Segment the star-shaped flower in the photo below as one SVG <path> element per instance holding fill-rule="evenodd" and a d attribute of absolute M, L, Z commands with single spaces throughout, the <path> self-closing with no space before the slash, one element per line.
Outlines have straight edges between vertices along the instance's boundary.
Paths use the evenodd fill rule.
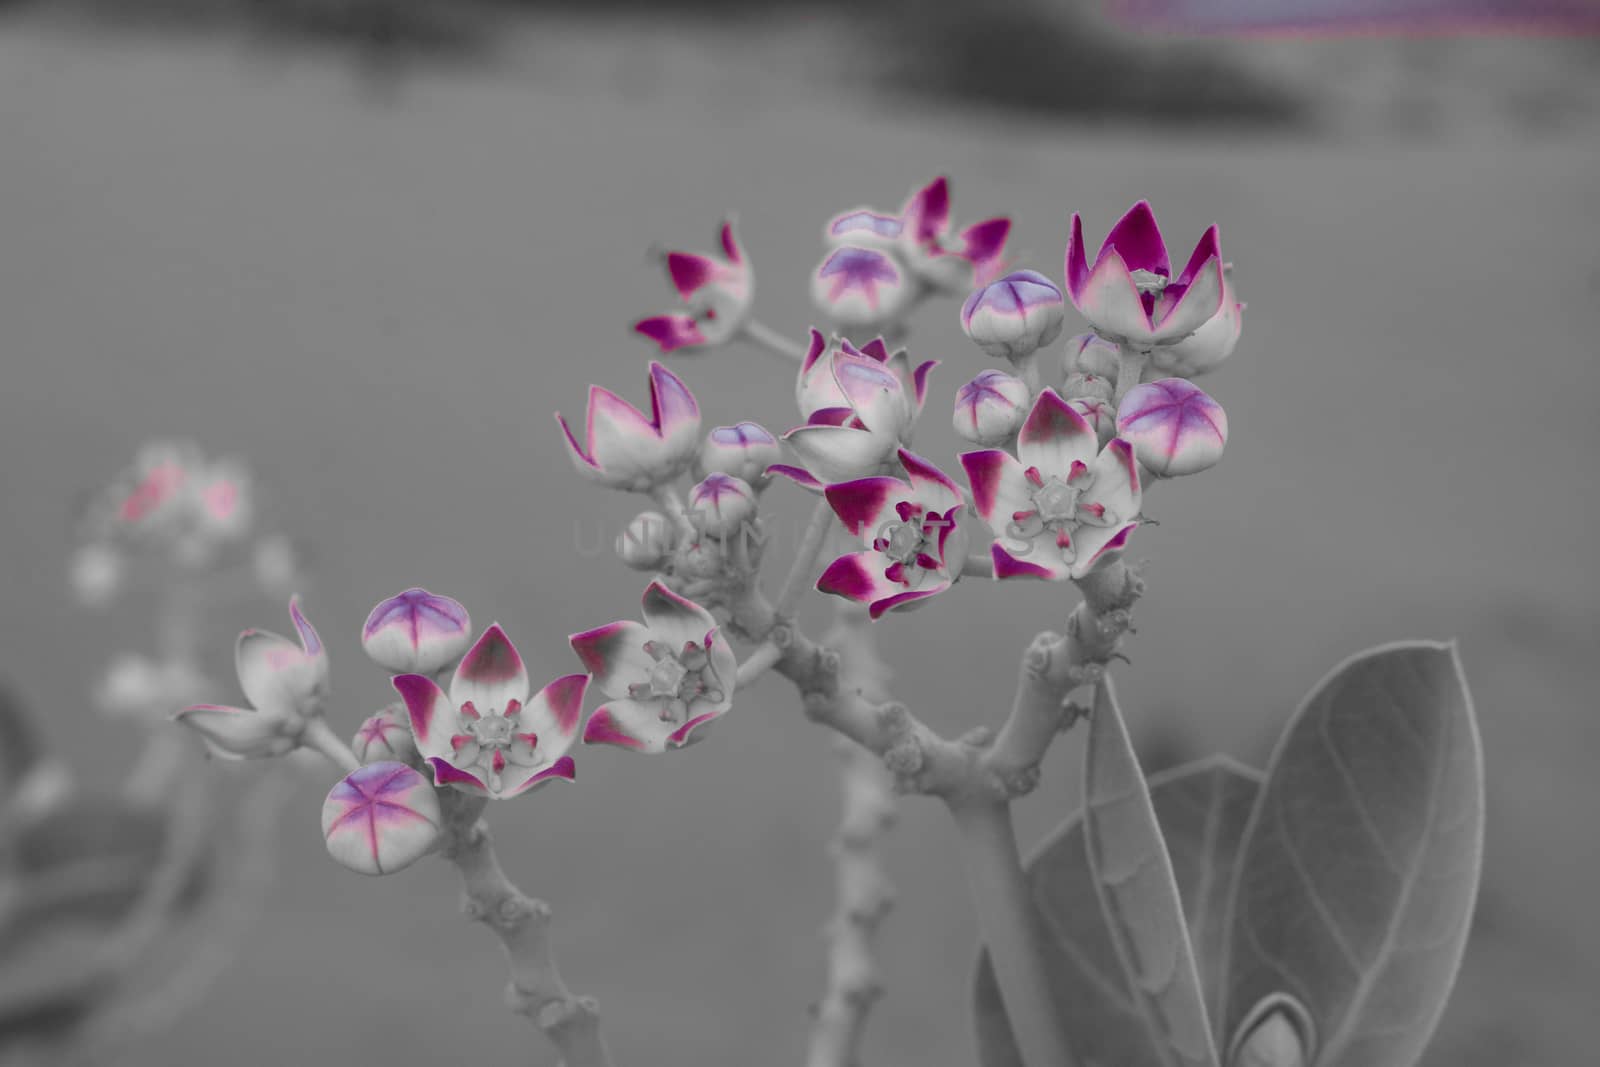
<path fill-rule="evenodd" d="M 647 418 L 641 411 L 601 386 L 590 386 L 584 443 L 580 444 L 566 420 L 557 413 L 570 459 L 581 474 L 601 484 L 620 489 L 646 491 L 681 474 L 691 464 L 699 448 L 700 416 L 695 398 L 683 382 L 658 362 L 650 363 L 651 416 Z"/>
<path fill-rule="evenodd" d="M 829 246 L 854 245 L 893 251 L 917 279 L 933 288 L 952 294 L 986 284 L 1003 271 L 1002 251 L 1010 229 L 1010 219 L 1000 217 L 983 220 L 956 232 L 952 223 L 948 180 L 941 176 L 911 194 L 897 216 L 862 207 L 836 216 L 825 226 L 824 239 Z"/>
<path fill-rule="evenodd" d="M 903 449 L 897 454 L 908 480 L 884 476 L 870 477 L 828 486 L 824 495 L 847 530 L 862 541 L 866 549 L 835 559 L 816 582 L 819 590 L 869 605 L 869 616 L 875 620 L 887 611 L 920 602 L 949 588 L 966 557 L 966 536 L 957 523 L 965 505 L 958 486 L 931 464 Z"/>
<path fill-rule="evenodd" d="M 1137 523 L 1141 503 L 1139 477 L 1131 445 L 1115 438 L 1101 451 L 1096 433 L 1087 420 L 1050 388 L 1038 396 L 1019 434 L 1016 457 L 1000 449 L 963 453 L 960 458 L 972 485 L 975 508 L 997 538 L 991 549 L 996 578 L 1029 577 L 1049 579 L 1080 578 L 1121 551 Z"/>
<path fill-rule="evenodd" d="M 448 785 L 470 794 L 502 798 L 520 795 L 555 780 L 573 780 L 574 760 L 565 754 L 576 737 L 588 678 L 583 675 L 562 676 L 531 695 L 529 676 L 520 655 L 498 624 L 493 624 L 479 638 L 457 666 L 446 694 L 430 677 L 414 674 L 396 676 L 392 683 L 406 706 L 417 747 L 438 786 Z"/>
<path fill-rule="evenodd" d="M 643 595 L 643 624 L 626 619 L 570 636 L 570 642 L 601 691 L 611 699 L 593 712 L 583 735 L 586 743 L 616 745 L 637 751 L 658 753 L 699 740 L 706 726 L 731 708 L 738 662 L 711 615 L 705 609 L 654 580 Z"/>

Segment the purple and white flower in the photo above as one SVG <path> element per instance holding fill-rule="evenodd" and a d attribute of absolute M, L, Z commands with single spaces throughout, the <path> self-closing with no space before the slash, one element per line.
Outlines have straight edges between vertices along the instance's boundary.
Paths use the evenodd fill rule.
<path fill-rule="evenodd" d="M 309 721 L 321 716 L 328 685 L 328 657 L 318 634 L 301 612 L 297 597 L 288 604 L 291 618 L 299 639 L 298 644 L 274 633 L 249 629 L 240 634 L 236 647 L 236 672 L 249 707 L 202 704 L 192 705 L 175 714 L 176 720 L 196 730 L 214 754 L 227 759 L 262 758 L 281 755 L 297 747 Z"/>
<path fill-rule="evenodd" d="M 992 447 L 1014 439 L 1030 407 L 1031 391 L 1023 380 L 995 369 L 990 369 L 980 373 L 959 389 L 954 405 L 953 425 L 957 434 L 971 443 Z"/>
<path fill-rule="evenodd" d="M 1025 270 L 1012 273 L 969 294 L 961 310 L 961 323 L 967 335 L 989 355 L 1018 364 L 1055 340 L 1061 333 L 1064 317 L 1064 301 L 1061 291 L 1045 276 L 1035 271 Z"/>
<path fill-rule="evenodd" d="M 1180 273 L 1174 279 L 1165 243 L 1148 202 L 1140 201 L 1123 216 L 1105 239 L 1092 265 L 1087 263 L 1080 216 L 1074 213 L 1065 262 L 1067 291 L 1074 304 L 1101 337 L 1145 351 L 1186 338 L 1222 310 L 1224 281 L 1216 226 L 1207 229 Z"/>
<path fill-rule="evenodd" d="M 708 611 L 656 581 L 651 583 L 643 595 L 643 624 L 626 619 L 570 636 L 570 642 L 599 689 L 610 699 L 591 715 L 584 734 L 585 743 L 614 745 L 642 752 L 662 752 L 700 740 L 705 726 L 725 714 L 731 706 L 737 671 L 736 657 Z"/>
<path fill-rule="evenodd" d="M 1187 338 L 1155 350 L 1145 371 L 1146 381 L 1167 377 L 1191 378 L 1215 369 L 1233 353 L 1242 331 L 1242 318 L 1246 305 L 1236 300 L 1228 265 L 1224 265 L 1224 295 L 1222 309 Z"/>
<path fill-rule="evenodd" d="M 1075 374 L 1084 374 L 1114 380 L 1119 372 L 1119 347 L 1090 331 L 1070 338 L 1065 344 L 1062 359 L 1062 377 L 1069 377 Z"/>
<path fill-rule="evenodd" d="M 813 331 L 812 343 L 800 375 L 796 396 L 809 421 L 783 436 L 802 462 L 803 468 L 781 465 L 770 468 L 818 492 L 822 486 L 877 474 L 908 439 L 925 400 L 927 376 L 937 362 L 929 360 L 913 370 L 902 349 L 891 356 L 880 337 L 859 349 L 845 341 L 830 349 L 825 360 L 821 355 L 820 336 Z"/>
<path fill-rule="evenodd" d="M 975 509 L 996 536 L 991 550 L 996 578 L 1030 577 L 1048 579 L 1082 578 L 1097 566 L 1120 553 L 1138 522 L 1142 496 L 1132 446 L 1117 438 L 1100 450 L 1097 434 L 1082 415 L 1049 388 L 1038 396 L 1019 434 L 1016 457 L 1000 449 L 963 453 L 960 458 L 972 486 Z"/>
<path fill-rule="evenodd" d="M 1116 426 L 1116 410 L 1109 399 L 1097 397 L 1081 397 L 1070 399 L 1068 403 L 1096 432 L 1101 448 L 1106 445 L 1117 435 Z"/>
<path fill-rule="evenodd" d="M 898 320 L 909 310 L 917 292 L 916 284 L 903 267 L 892 255 L 880 250 L 857 245 L 846 245 L 830 250 L 811 276 L 811 301 L 819 312 L 841 327 L 854 330 L 875 330 Z"/>
<path fill-rule="evenodd" d="M 941 176 L 911 194 L 898 215 L 889 215 L 864 206 L 836 216 L 825 226 L 824 239 L 829 248 L 850 245 L 892 251 L 921 282 L 950 294 L 986 284 L 1003 270 L 1001 255 L 1011 225 L 1008 218 L 990 218 L 955 232 L 950 217 L 950 196 L 947 178 Z"/>
<path fill-rule="evenodd" d="M 634 324 L 635 331 L 655 342 L 663 353 L 722 345 L 737 334 L 749 318 L 754 296 L 752 270 L 738 242 L 733 219 L 723 222 L 720 232 L 721 256 L 699 253 L 667 252 L 665 262 L 670 280 L 688 308 L 687 313 L 670 313 L 645 318 Z"/>
<path fill-rule="evenodd" d="M 897 455 L 908 479 L 878 476 L 827 486 L 825 497 L 847 530 L 862 541 L 866 549 L 837 558 L 821 574 L 816 589 L 868 605 L 870 618 L 878 619 L 885 611 L 911 606 L 951 587 L 966 558 L 966 536 L 957 522 L 965 506 L 959 487 L 933 465 L 902 448 Z"/>
<path fill-rule="evenodd" d="M 556 780 L 573 780 L 574 762 L 566 753 L 577 735 L 588 677 L 577 674 L 559 677 L 534 694 L 521 656 L 498 624 L 493 624 L 479 638 L 457 666 L 446 693 L 431 678 L 420 674 L 399 675 L 391 681 L 406 707 L 416 745 L 437 786 L 450 786 L 469 794 L 499 798 L 517 796 Z"/>
<path fill-rule="evenodd" d="M 700 414 L 695 398 L 683 382 L 658 362 L 650 363 L 651 417 L 601 386 L 591 386 L 587 405 L 584 443 L 580 444 L 566 420 L 557 413 L 571 460 L 580 473 L 601 484 L 618 489 L 647 491 L 680 475 L 694 460 L 699 448 Z"/>
<path fill-rule="evenodd" d="M 1135 386 L 1124 398 L 1117 412 L 1118 436 L 1130 442 L 1139 462 L 1157 475 L 1171 477 L 1193 474 L 1215 465 L 1221 458 L 1228 436 L 1227 416 L 1221 405 L 1200 389 L 1183 378 L 1170 378 Z"/>
<path fill-rule="evenodd" d="M 369 657 L 392 673 L 434 674 L 456 660 L 471 642 L 471 622 L 465 607 L 451 598 L 433 594 L 422 588 L 410 588 L 376 605 L 365 622 L 362 632 L 362 644 Z"/>

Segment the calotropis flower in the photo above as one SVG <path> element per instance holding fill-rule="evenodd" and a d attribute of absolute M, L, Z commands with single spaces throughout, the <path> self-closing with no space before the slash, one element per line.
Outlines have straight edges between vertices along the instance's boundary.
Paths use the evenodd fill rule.
<path fill-rule="evenodd" d="M 789 477 L 817 492 L 826 484 L 849 481 L 878 473 L 908 439 L 925 397 L 927 372 L 935 364 L 927 362 L 912 373 L 912 388 L 909 392 L 892 358 L 884 359 L 882 342 L 873 342 L 860 351 L 844 343 L 833 350 L 827 362 L 832 382 L 843 405 L 812 410 L 806 425 L 791 430 L 783 437 L 801 460 L 804 469 L 776 464 L 771 470 Z M 821 385 L 810 391 L 802 381 L 802 393 L 821 394 Z"/>
<path fill-rule="evenodd" d="M 796 399 L 802 418 L 808 419 L 821 410 L 850 407 L 851 401 L 835 378 L 835 361 L 840 356 L 869 358 L 889 369 L 900 382 L 902 398 L 911 405 L 913 418 L 920 412 L 926 397 L 928 373 L 939 364 L 936 360 L 924 361 L 913 368 L 907 351 L 902 348 L 891 352 L 881 336 L 858 347 L 846 339 L 834 338 L 831 345 L 818 330 L 812 329 L 796 383 Z"/>
<path fill-rule="evenodd" d="M 1148 202 L 1140 201 L 1123 216 L 1104 240 L 1092 265 L 1087 263 L 1080 216 L 1074 213 L 1065 262 L 1067 292 L 1074 304 L 1102 337 L 1145 351 L 1186 338 L 1222 309 L 1224 281 L 1216 226 L 1207 229 L 1180 273 L 1174 279 L 1165 243 Z"/>
<path fill-rule="evenodd" d="M 1038 396 L 1019 434 L 1016 457 L 999 450 L 970 451 L 959 457 L 972 485 L 975 508 L 997 537 L 991 549 L 996 578 L 1029 577 L 1048 579 L 1080 578 L 1121 551 L 1138 522 L 1142 494 L 1132 448 L 1126 441 L 1114 439 L 1101 451 L 1096 432 L 1078 411 L 1049 388 Z"/>
<path fill-rule="evenodd" d="M 916 296 L 916 285 L 903 266 L 892 255 L 877 249 L 855 245 L 846 245 L 830 250 L 813 273 L 811 284 L 812 302 L 819 312 L 843 327 L 861 330 L 878 329 L 901 318 L 909 309 Z"/>
<path fill-rule="evenodd" d="M 878 619 L 884 612 L 920 602 L 951 587 L 966 557 L 966 538 L 957 521 L 965 506 L 959 487 L 929 462 L 903 449 L 897 454 L 909 480 L 884 476 L 864 478 L 826 487 L 825 497 L 848 531 L 862 540 L 866 549 L 835 559 L 820 576 L 817 589 L 869 605 L 870 618 Z"/>
<path fill-rule="evenodd" d="M 471 622 L 465 607 L 453 599 L 417 587 L 406 590 L 381 602 L 373 608 L 362 629 L 362 644 L 369 657 L 391 672 L 434 674 L 459 657 L 471 642 Z"/>
<path fill-rule="evenodd" d="M 1023 380 L 995 369 L 989 369 L 982 372 L 958 390 L 953 412 L 953 427 L 958 435 L 974 444 L 993 446 L 1013 439 L 1028 411 L 1031 394 L 1029 387 Z"/>
<path fill-rule="evenodd" d="M 297 598 L 290 601 L 289 612 L 300 643 L 267 631 L 245 630 L 236 644 L 236 669 L 249 708 L 206 704 L 189 706 L 176 714 L 176 720 L 198 731 L 213 754 L 230 759 L 262 758 L 284 754 L 298 746 L 309 721 L 320 716 L 327 693 L 329 672 L 326 651 L 318 634 L 301 612 Z"/>
<path fill-rule="evenodd" d="M 480 636 L 455 669 L 447 694 L 428 676 L 413 674 L 398 675 L 391 681 L 405 704 L 417 748 L 438 786 L 450 786 L 469 794 L 499 798 L 520 795 L 555 780 L 573 780 L 575 764 L 566 752 L 577 735 L 588 677 L 576 674 L 558 678 L 537 692 L 530 693 L 530 679 L 521 657 L 498 623 L 492 625 Z"/>
<path fill-rule="evenodd" d="M 1246 305 L 1238 301 L 1233 287 L 1229 265 L 1224 265 L 1224 293 L 1222 309 L 1187 338 L 1154 351 L 1144 374 L 1144 381 L 1153 381 L 1165 377 L 1192 378 L 1216 368 L 1234 352 L 1242 330 L 1242 317 Z"/>
<path fill-rule="evenodd" d="M 831 248 L 846 244 L 892 250 L 921 282 L 948 293 L 956 293 L 988 283 L 1002 271 L 1001 253 L 1010 229 L 1010 220 L 1002 217 L 987 219 L 955 232 L 951 219 L 948 179 L 942 176 L 912 193 L 897 216 L 862 207 L 836 216 L 825 226 L 824 239 Z"/>
<path fill-rule="evenodd" d="M 670 280 L 689 309 L 687 313 L 670 313 L 645 318 L 635 323 L 634 330 L 654 341 L 662 352 L 717 346 L 729 341 L 748 320 L 753 301 L 753 273 L 738 242 L 733 219 L 723 222 L 720 232 L 721 256 L 673 251 L 666 254 L 665 261 Z"/>
<path fill-rule="evenodd" d="M 561 426 L 570 458 L 580 473 L 601 484 L 624 490 L 647 491 L 678 476 L 691 465 L 699 449 L 700 415 L 696 400 L 683 382 L 658 362 L 650 363 L 651 417 L 647 417 L 633 406 L 603 387 L 591 386 L 587 405 L 585 442 L 581 444 L 561 414 L 555 415 Z"/>
<path fill-rule="evenodd" d="M 737 670 L 736 658 L 709 612 L 657 582 L 650 583 L 643 596 L 643 624 L 626 619 L 570 636 L 571 645 L 593 677 L 595 685 L 610 699 L 591 715 L 583 735 L 586 743 L 615 745 L 643 752 L 662 752 L 700 739 L 705 725 L 722 716 L 731 706 Z"/>

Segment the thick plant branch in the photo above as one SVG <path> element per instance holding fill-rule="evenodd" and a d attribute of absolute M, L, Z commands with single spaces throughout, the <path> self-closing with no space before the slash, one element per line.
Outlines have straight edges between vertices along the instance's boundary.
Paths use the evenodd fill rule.
<path fill-rule="evenodd" d="M 1077 582 L 1084 599 L 1067 619 L 1066 634 L 1039 633 L 1024 653 L 1012 708 L 996 739 L 982 757 L 983 766 L 1000 779 L 1009 795 L 1024 795 L 1037 784 L 1038 767 L 1055 735 L 1075 721 L 1079 710 L 1065 699 L 1073 689 L 1098 681 L 1130 625 L 1130 610 L 1144 590 L 1144 580 L 1130 567 L 1118 560 L 1097 570 Z"/>
<path fill-rule="evenodd" d="M 508 879 L 497 857 L 487 827 L 477 817 L 483 805 L 468 803 L 452 814 L 444 853 L 459 869 L 464 887 L 463 909 L 469 917 L 486 925 L 500 939 L 511 968 L 507 999 L 513 1009 L 529 1017 L 560 1052 L 566 1067 L 613 1067 L 601 1032 L 598 1005 L 593 998 L 574 995 L 567 987 L 557 967 L 550 934 L 551 914 L 548 904 L 527 896 Z"/>
<path fill-rule="evenodd" d="M 843 817 L 830 847 L 836 871 L 836 910 L 824 929 L 828 940 L 826 989 L 816 1009 L 808 1046 L 807 1067 L 855 1067 L 871 1009 L 884 990 L 872 953 L 872 942 L 878 927 L 892 907 L 894 893 L 877 844 L 895 818 L 895 783 L 880 759 L 858 744 L 842 736 L 835 739 L 841 762 Z M 851 604 L 840 609 L 838 623 L 830 636 L 840 648 L 842 682 L 866 698 L 887 699 L 887 670 L 882 666 L 865 612 Z"/>

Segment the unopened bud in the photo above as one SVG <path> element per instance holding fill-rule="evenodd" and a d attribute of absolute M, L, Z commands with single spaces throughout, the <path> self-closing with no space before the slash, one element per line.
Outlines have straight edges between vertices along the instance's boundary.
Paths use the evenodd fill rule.
<path fill-rule="evenodd" d="M 966 440 L 980 445 L 991 446 L 1012 440 L 1018 432 L 1030 409 L 1031 394 L 1027 384 L 1019 378 L 991 369 L 983 372 L 960 388 L 954 405 L 953 424 L 956 433 Z"/>
<path fill-rule="evenodd" d="M 1064 384 L 1062 394 L 1064 398 L 1070 400 L 1084 398 L 1089 398 L 1109 401 L 1114 398 L 1115 390 L 1113 379 L 1095 374 L 1075 373 L 1068 375 Z"/>
<path fill-rule="evenodd" d="M 1103 378 L 1114 379 L 1118 371 L 1119 361 L 1119 349 L 1117 345 L 1102 338 L 1092 332 L 1075 335 L 1067 341 L 1062 358 L 1062 369 L 1064 377 L 1078 373 L 1095 375 Z"/>
<path fill-rule="evenodd" d="M 738 477 L 721 473 L 714 473 L 709 475 L 690 491 L 689 511 L 696 528 L 714 537 L 724 537 L 738 530 L 742 525 L 755 517 L 758 507 L 754 492 L 748 484 Z"/>
<path fill-rule="evenodd" d="M 1025 270 L 1012 273 L 971 293 L 961 308 L 961 324 L 969 337 L 992 357 L 1007 359 L 1016 365 L 1059 336 L 1063 325 L 1064 299 L 1060 290 L 1049 279 L 1035 271 Z"/>
<path fill-rule="evenodd" d="M 1171 378 L 1136 386 L 1125 396 L 1117 412 L 1117 435 L 1131 444 L 1140 463 L 1158 475 L 1168 477 L 1192 474 L 1207 469 L 1220 460 L 1227 440 L 1228 426 L 1226 414 L 1221 405 L 1187 380 Z"/>
<path fill-rule="evenodd" d="M 771 481 L 765 470 L 772 465 L 781 462 L 783 455 L 781 445 L 775 436 L 759 424 L 747 421 L 731 426 L 715 427 L 708 435 L 701 454 L 702 468 L 705 474 L 721 473 L 731 475 L 744 481 L 759 493 Z"/>
<path fill-rule="evenodd" d="M 471 622 L 465 607 L 451 598 L 434 594 L 420 588 L 411 588 L 378 604 L 368 616 L 362 632 L 362 646 L 373 660 L 391 672 L 431 674 L 460 658 L 471 641 Z"/>
<path fill-rule="evenodd" d="M 676 531 L 671 522 L 659 512 L 645 511 L 636 516 L 616 539 L 615 548 L 617 554 L 626 565 L 635 569 L 649 571 L 658 569 L 676 545 Z"/>

